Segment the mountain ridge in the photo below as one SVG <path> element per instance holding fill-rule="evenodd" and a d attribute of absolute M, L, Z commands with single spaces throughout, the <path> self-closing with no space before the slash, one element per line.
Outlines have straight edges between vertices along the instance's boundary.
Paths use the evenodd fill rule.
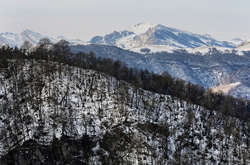
<path fill-rule="evenodd" d="M 162 46 L 160 47 L 166 46 L 165 50 L 169 50 L 169 51 L 177 49 L 183 49 L 192 48 L 192 49 L 204 46 L 211 47 L 219 47 L 228 48 L 232 49 L 238 47 L 235 43 L 228 41 L 220 41 L 213 38 L 209 35 L 205 34 L 206 35 L 197 34 L 169 27 L 159 24 L 143 23 L 135 25 L 130 28 L 120 31 L 116 31 L 103 36 L 97 36 L 92 38 L 88 43 L 97 44 L 103 44 L 108 45 L 117 46 L 121 48 L 134 51 L 137 49 L 150 47 L 157 46 Z M 126 32 L 127 35 L 120 35 Z"/>
<path fill-rule="evenodd" d="M 214 38 L 208 34 L 198 34 L 175 28 L 166 26 L 161 24 L 154 24 L 148 22 L 144 23 L 140 23 L 122 30 L 115 30 L 111 33 L 107 34 L 103 36 L 96 36 L 92 37 L 89 41 L 85 41 L 78 39 L 70 39 L 66 37 L 62 36 L 57 36 L 57 37 L 45 35 L 33 31 L 29 29 L 26 29 L 19 34 L 6 32 L 4 33 L 0 33 L 0 45 L 8 45 L 12 47 L 20 47 L 24 42 L 26 40 L 30 41 L 34 46 L 38 43 L 41 38 L 48 38 L 54 43 L 62 39 L 69 41 L 73 45 L 78 45 L 97 44 L 115 46 L 128 50 L 140 53 L 146 53 L 142 50 L 146 50 L 152 53 L 160 52 L 164 51 L 168 52 L 172 52 L 181 49 L 183 49 L 191 53 L 199 53 L 203 54 L 207 53 L 211 49 L 215 48 L 222 51 L 239 51 L 239 55 L 244 54 L 241 52 L 250 50 L 249 46 L 242 47 L 241 45 L 248 42 L 239 38 L 235 38 L 229 41 L 221 41 Z"/>
<path fill-rule="evenodd" d="M 19 33 L 14 33 L 8 32 L 0 33 L 0 46 L 7 45 L 11 47 L 21 47 L 22 45 L 25 41 L 29 41 L 33 46 L 35 46 L 39 43 L 40 39 L 44 38 L 48 38 L 52 43 L 55 43 L 63 39 L 64 40 L 66 40 L 72 44 L 72 45 L 77 44 L 84 44 L 86 43 L 81 40 L 77 39 L 69 39 L 63 36 L 58 36 L 56 37 L 42 34 L 29 29 L 26 29 Z"/>

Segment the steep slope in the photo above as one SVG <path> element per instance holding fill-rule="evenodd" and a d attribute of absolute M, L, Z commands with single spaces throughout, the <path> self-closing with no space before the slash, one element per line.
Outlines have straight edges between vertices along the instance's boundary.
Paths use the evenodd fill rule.
<path fill-rule="evenodd" d="M 166 50 L 164 51 L 171 50 L 191 48 L 197 48 L 202 46 L 217 47 L 231 48 L 235 48 L 235 46 L 232 42 L 220 41 L 217 40 L 208 35 L 202 35 L 188 32 L 173 28 L 167 27 L 163 25 L 157 24 L 144 23 L 140 23 L 126 30 L 118 32 L 116 31 L 112 33 L 108 34 L 104 36 L 97 36 L 91 39 L 89 43 L 96 44 L 103 44 L 107 45 L 116 46 L 126 49 L 135 51 L 139 51 L 143 48 L 149 48 L 153 50 L 159 51 Z"/>
<path fill-rule="evenodd" d="M 1 69 L 0 76 L 0 117 L 0 146 L 1 164 L 75 164 L 184 164 L 250 164 L 249 151 L 249 127 L 243 122 L 203 108 L 166 95 L 161 95 L 135 88 L 124 82 L 118 81 L 112 77 L 90 70 L 86 70 L 57 63 L 52 63 L 45 61 L 23 60 L 10 60 L 7 68 Z"/>

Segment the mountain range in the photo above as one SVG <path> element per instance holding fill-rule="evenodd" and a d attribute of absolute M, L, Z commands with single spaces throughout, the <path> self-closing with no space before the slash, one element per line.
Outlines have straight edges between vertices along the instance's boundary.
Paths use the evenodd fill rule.
<path fill-rule="evenodd" d="M 216 47 L 232 49 L 237 47 L 236 42 L 222 41 L 217 40 L 209 35 L 202 35 L 189 32 L 169 27 L 159 24 L 144 23 L 140 23 L 126 30 L 120 31 L 115 31 L 111 33 L 104 36 L 97 36 L 92 38 L 89 42 L 93 44 L 101 44 L 115 46 L 125 49 L 139 52 L 141 50 L 145 48 L 149 48 L 153 52 L 165 51 L 169 51 L 177 49 L 193 49 L 201 47 Z"/>
<path fill-rule="evenodd" d="M 69 41 L 71 44 L 71 48 L 74 53 L 81 52 L 89 53 L 91 51 L 95 53 L 97 57 L 119 60 L 125 63 L 130 67 L 141 69 L 145 69 L 160 74 L 167 72 L 174 77 L 186 80 L 202 86 L 206 88 L 211 88 L 215 91 L 221 90 L 228 94 L 239 97 L 250 99 L 250 87 L 248 75 L 250 71 L 250 57 L 249 53 L 250 47 L 250 43 L 239 38 L 236 38 L 230 41 L 220 41 L 208 35 L 202 35 L 184 31 L 158 24 L 144 23 L 140 23 L 125 30 L 113 32 L 104 36 L 96 36 L 86 42 L 78 39 L 69 39 L 63 36 L 55 37 L 45 35 L 29 30 L 25 30 L 19 34 L 11 33 L 10 32 L 0 33 L 0 45 L 8 45 L 12 47 L 16 46 L 20 47 L 26 39 L 35 46 L 41 38 L 47 37 L 54 43 L 62 39 Z"/>
<path fill-rule="evenodd" d="M 88 41 L 84 41 L 79 39 L 70 39 L 63 36 L 59 36 L 55 37 L 46 35 L 27 29 L 20 33 L 20 34 L 8 32 L 0 33 L 0 45 L 8 45 L 12 47 L 20 47 L 24 42 L 26 40 L 30 42 L 34 45 L 38 43 L 41 38 L 49 38 L 52 42 L 56 42 L 62 39 L 69 41 L 73 45 L 79 45 L 93 44 L 115 46 L 124 49 L 140 53 L 152 53 L 165 51 L 168 52 L 174 52 L 172 51 L 183 49 L 191 53 L 200 53 L 204 54 L 210 51 L 210 49 L 215 48 L 221 51 L 238 51 L 241 56 L 243 51 L 250 51 L 250 43 L 246 41 L 239 38 L 236 38 L 229 41 L 221 41 L 212 37 L 211 35 L 207 34 L 203 35 L 185 31 L 159 24 L 145 23 L 140 23 L 135 25 L 124 30 L 118 31 L 114 31 L 110 33 L 103 36 L 95 36 Z"/>

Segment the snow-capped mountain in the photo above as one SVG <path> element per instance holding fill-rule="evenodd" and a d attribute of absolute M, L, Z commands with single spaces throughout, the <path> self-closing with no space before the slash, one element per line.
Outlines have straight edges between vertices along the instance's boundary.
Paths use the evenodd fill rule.
<path fill-rule="evenodd" d="M 30 42 L 34 45 L 38 44 L 39 40 L 43 38 L 47 38 L 51 40 L 51 42 L 56 42 L 57 40 L 52 37 L 45 35 L 41 34 L 37 32 L 32 31 L 28 29 L 27 29 L 22 32 L 20 34 L 22 42 L 26 40 Z"/>
<path fill-rule="evenodd" d="M 220 41 L 207 34 L 202 35 L 181 30 L 174 28 L 169 27 L 159 24 L 144 23 L 140 23 L 121 31 L 115 31 L 111 33 L 104 36 L 94 36 L 91 40 L 87 42 L 79 39 L 72 39 L 62 36 L 57 36 L 57 37 L 46 35 L 36 32 L 27 29 L 19 34 L 7 32 L 3 33 L 0 33 L 0 46 L 7 45 L 14 47 L 20 47 L 24 42 L 26 40 L 30 42 L 34 45 L 38 43 L 41 38 L 48 38 L 54 43 L 62 39 L 69 41 L 73 45 L 99 44 L 103 45 L 116 46 L 120 48 L 140 53 L 173 52 L 177 50 L 185 50 L 190 53 L 199 54 L 204 54 L 208 53 L 212 49 L 216 49 L 223 52 L 228 52 L 239 51 L 238 55 L 243 55 L 243 51 L 250 51 L 250 46 L 244 45 L 248 42 L 239 38 L 232 39 L 231 41 Z"/>
<path fill-rule="evenodd" d="M 25 42 L 23 41 L 28 41 L 34 45 L 36 45 L 39 41 L 40 39 L 44 38 L 48 38 L 53 42 L 57 41 L 53 38 L 46 35 L 43 35 L 37 32 L 34 32 L 28 29 L 25 30 L 19 34 L 6 32 L 7 33 L 0 33 L 0 45 L 8 45 L 12 47 L 16 47 L 15 46 L 19 47 Z"/>
<path fill-rule="evenodd" d="M 34 46 L 38 44 L 39 40 L 43 38 L 47 38 L 51 40 L 52 43 L 54 43 L 62 39 L 69 41 L 72 45 L 77 44 L 84 44 L 84 42 L 80 40 L 76 39 L 69 39 L 65 37 L 61 36 L 55 37 L 47 35 L 42 34 L 37 32 L 31 31 L 33 30 L 26 29 L 19 34 L 7 32 L 3 33 L 0 33 L 0 46 L 7 45 L 11 47 L 16 47 L 14 46 L 20 47 L 24 42 L 25 41 L 29 41 Z"/>
<path fill-rule="evenodd" d="M 233 49 L 231 48 L 236 48 L 236 44 L 232 42 L 220 41 L 215 39 L 209 35 L 202 35 L 184 31 L 178 29 L 172 28 L 159 24 L 144 23 L 140 23 L 126 30 L 120 31 L 115 31 L 111 33 L 104 36 L 96 36 L 92 38 L 89 42 L 93 44 L 102 44 L 114 46 L 117 46 L 124 49 L 135 51 L 139 51 L 144 48 L 149 48 L 153 52 L 166 51 L 170 51 L 178 49 L 192 49 L 206 46 L 207 47 L 219 47 Z"/>
<path fill-rule="evenodd" d="M 4 32 L 6 33 L 1 33 L 0 36 L 0 46 L 7 45 L 13 47 L 17 46 L 15 45 L 20 45 L 22 41 L 21 40 L 19 36 L 20 35 L 14 34 L 16 33 Z"/>

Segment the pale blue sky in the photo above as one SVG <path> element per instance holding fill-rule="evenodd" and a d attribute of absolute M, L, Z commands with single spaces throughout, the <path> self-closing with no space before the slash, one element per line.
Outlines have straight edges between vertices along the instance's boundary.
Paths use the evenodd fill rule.
<path fill-rule="evenodd" d="M 63 35 L 72 38 L 79 38 L 85 40 L 89 39 L 95 35 L 100 35 L 117 30 L 121 30 L 138 23 L 143 22 L 149 22 L 162 24 L 193 32 L 210 34 L 217 38 L 226 40 L 236 37 L 250 39 L 250 0 L 2 0 L 0 8 L 0 32 L 19 32 L 26 28 L 50 35 Z"/>

